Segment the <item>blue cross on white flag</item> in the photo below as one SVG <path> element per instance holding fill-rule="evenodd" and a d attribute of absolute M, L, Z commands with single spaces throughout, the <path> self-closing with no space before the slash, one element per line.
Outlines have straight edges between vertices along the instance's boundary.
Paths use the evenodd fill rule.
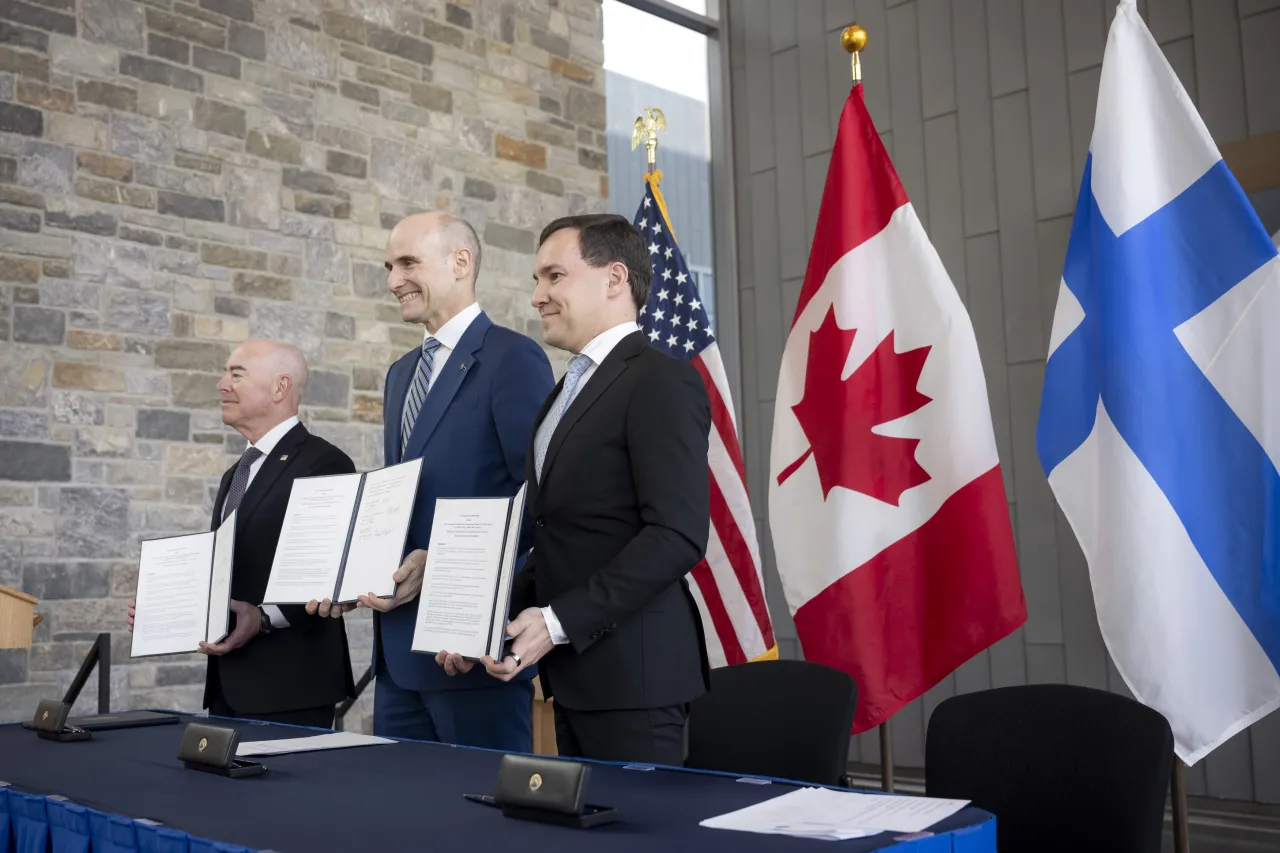
<path fill-rule="evenodd" d="M 1087 557 L 1101 631 L 1118 670 L 1137 699 L 1162 713 L 1172 726 L 1177 754 L 1189 765 L 1280 705 L 1280 336 L 1280 263 L 1278 253 L 1131 0 L 1121 0 L 1106 47 L 1090 154 L 1082 181 L 1051 337 L 1037 438 L 1039 454 L 1049 482 Z"/>

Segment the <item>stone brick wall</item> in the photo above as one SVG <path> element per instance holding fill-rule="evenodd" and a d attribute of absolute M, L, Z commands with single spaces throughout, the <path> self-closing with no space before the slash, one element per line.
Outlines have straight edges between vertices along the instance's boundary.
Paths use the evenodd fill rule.
<path fill-rule="evenodd" d="M 381 385 L 389 362 L 421 341 L 421 330 L 401 324 L 381 267 L 387 229 L 406 212 L 450 208 L 475 224 L 485 243 L 479 298 L 496 322 L 539 335 L 527 288 L 537 231 L 555 215 L 603 209 L 606 194 L 601 7 L 590 0 L 0 0 L 0 582 L 38 595 L 45 618 L 31 650 L 0 651 L 0 722 L 27 717 L 40 697 L 60 696 L 98 631 L 114 630 L 113 707 L 198 708 L 204 665 L 198 656 L 129 663 L 123 604 L 134 590 L 139 539 L 206 528 L 217 479 L 244 447 L 240 437 L 220 423 L 214 384 L 231 347 L 249 337 L 281 337 L 301 346 L 313 368 L 302 417 L 311 429 L 342 446 L 363 470 L 381 464 Z M 368 662 L 369 622 L 349 624 L 357 671 Z M 366 725 L 367 698 L 351 727 Z"/>

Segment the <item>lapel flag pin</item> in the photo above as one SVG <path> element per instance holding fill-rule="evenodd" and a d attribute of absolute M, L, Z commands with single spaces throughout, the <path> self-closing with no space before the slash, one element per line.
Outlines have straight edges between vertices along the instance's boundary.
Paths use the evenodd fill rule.
<path fill-rule="evenodd" d="M 285 454 L 281 456 L 279 461 L 286 461 L 288 458 L 288 456 L 289 455 Z"/>

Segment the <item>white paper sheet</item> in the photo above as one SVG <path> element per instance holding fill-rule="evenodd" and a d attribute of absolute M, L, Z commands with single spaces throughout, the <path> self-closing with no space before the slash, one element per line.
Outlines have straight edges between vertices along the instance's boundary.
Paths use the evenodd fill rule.
<path fill-rule="evenodd" d="M 394 743 L 391 739 L 347 732 L 336 732 L 313 736 L 290 739 L 239 742 L 236 755 L 240 757 L 271 755 L 345 748 Z"/>
<path fill-rule="evenodd" d="M 133 657 L 195 652 L 207 633 L 210 574 L 215 538 L 212 532 L 142 541 L 131 648 Z"/>
<path fill-rule="evenodd" d="M 300 604 L 332 597 L 340 569 L 361 475 L 351 474 L 294 479 L 263 604 Z"/>
<path fill-rule="evenodd" d="M 804 788 L 740 810 L 702 821 L 700 825 L 713 828 L 834 840 L 862 837 L 884 831 L 907 833 L 920 832 L 964 808 L 970 801 L 857 793 L 815 788 Z"/>
<path fill-rule="evenodd" d="M 503 564 L 504 541 L 511 501 L 505 498 L 475 498 L 471 499 L 437 499 L 412 647 L 414 651 L 429 653 L 445 650 L 478 659 L 488 653 L 495 616 L 495 602 Z"/>
<path fill-rule="evenodd" d="M 407 532 L 412 516 L 422 463 L 421 457 L 366 474 L 338 599 L 342 602 L 354 602 L 358 596 L 370 593 L 382 597 L 392 596 L 396 587 L 392 577 L 401 564 Z"/>
<path fill-rule="evenodd" d="M 205 641 L 209 643 L 218 643 L 227 636 L 229 624 L 230 605 L 230 590 L 232 577 L 235 531 L 235 526 L 238 510 L 233 510 L 219 527 L 215 535 L 213 551 L 212 566 L 208 598 L 208 626 Z"/>

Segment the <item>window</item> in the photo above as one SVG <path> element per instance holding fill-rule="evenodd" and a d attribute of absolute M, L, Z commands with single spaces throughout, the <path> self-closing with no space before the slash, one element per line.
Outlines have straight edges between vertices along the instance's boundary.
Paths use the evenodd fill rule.
<path fill-rule="evenodd" d="M 715 259 L 712 206 L 708 36 L 615 0 L 605 0 L 603 6 L 607 112 L 607 151 L 609 171 L 609 211 L 633 218 L 644 192 L 643 177 L 647 169 L 647 156 L 643 143 L 633 151 L 631 147 L 633 125 L 647 106 L 662 110 L 668 130 L 658 133 L 657 165 L 662 174 L 661 187 L 679 246 L 692 275 L 713 327 L 718 333 L 714 269 Z M 706 1 L 684 0 L 677 5 L 702 15 L 707 14 Z"/>

